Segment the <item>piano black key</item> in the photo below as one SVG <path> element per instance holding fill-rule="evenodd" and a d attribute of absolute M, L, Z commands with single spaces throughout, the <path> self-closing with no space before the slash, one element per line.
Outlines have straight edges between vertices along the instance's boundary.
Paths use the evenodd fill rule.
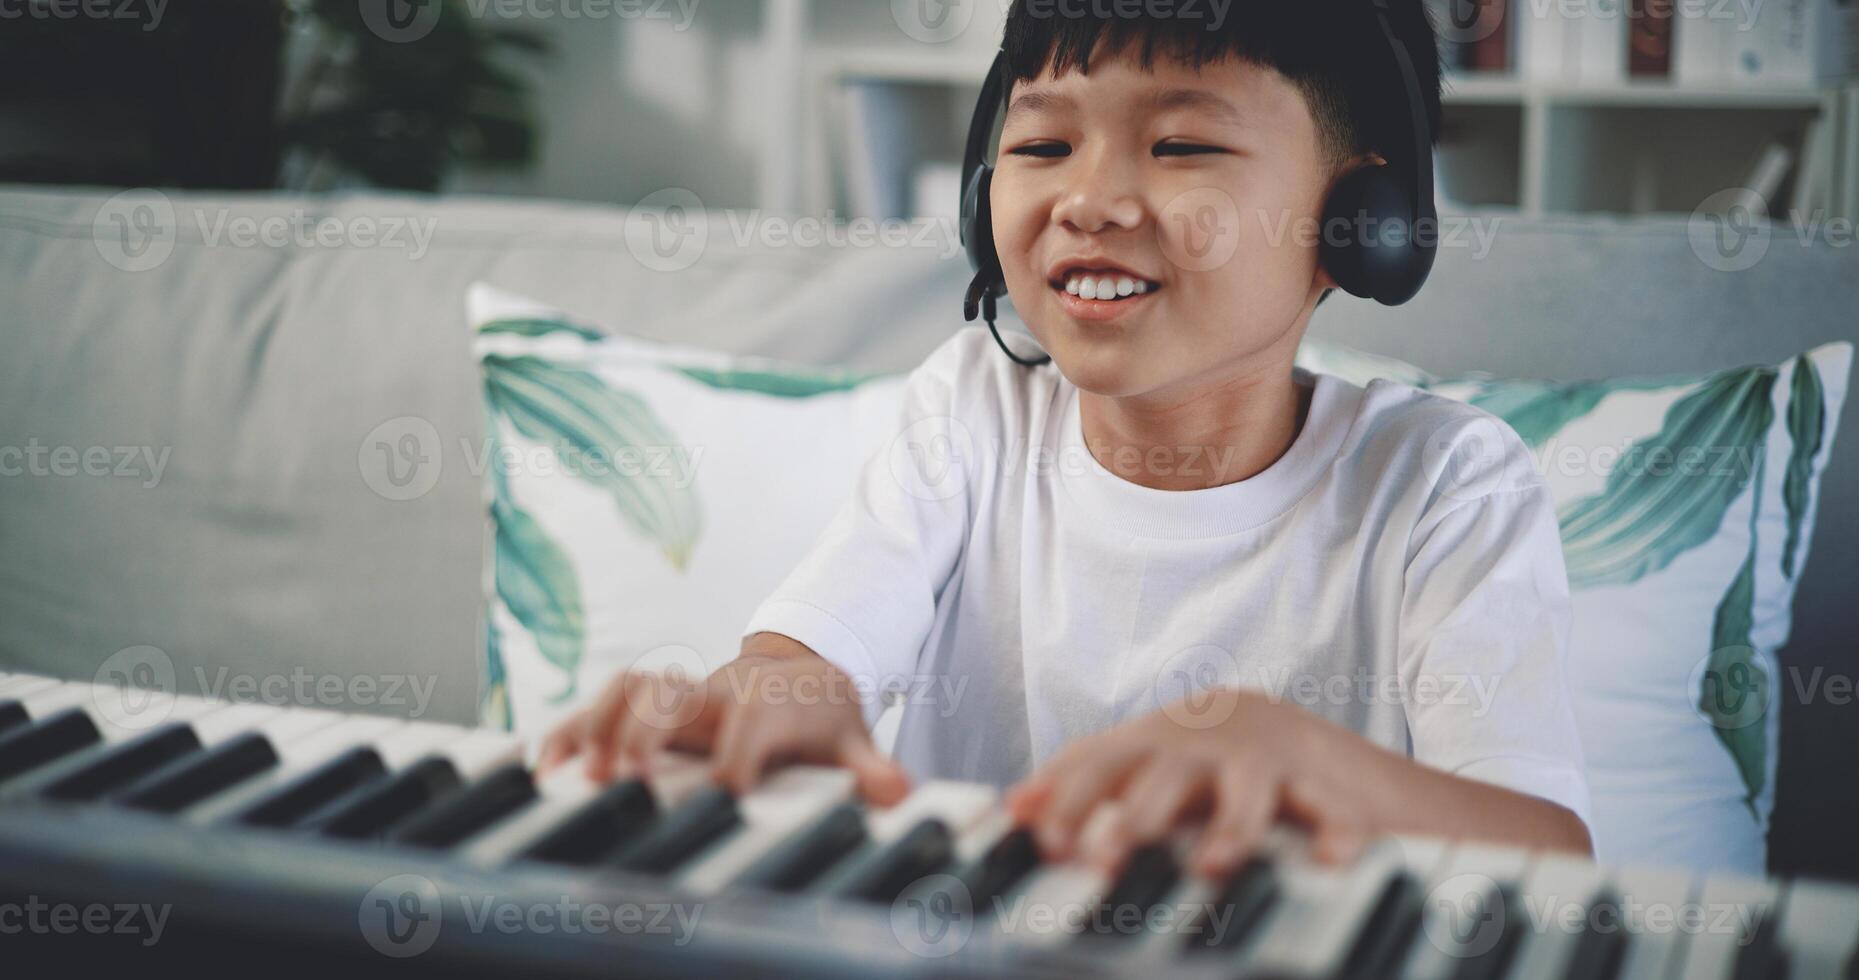
<path fill-rule="evenodd" d="M 1189 929 L 1186 944 L 1189 950 L 1210 951 L 1233 951 L 1258 927 L 1277 898 L 1279 890 L 1276 867 L 1269 859 L 1252 858 L 1230 876 L 1200 918 L 1197 929 Z"/>
<path fill-rule="evenodd" d="M 638 836 L 618 849 L 607 863 L 624 870 L 648 874 L 665 874 L 694 857 L 741 823 L 741 816 L 734 796 L 721 787 L 707 787 L 676 809 L 665 814 Z"/>
<path fill-rule="evenodd" d="M 1397 872 L 1389 878 L 1357 935 L 1346 963 L 1344 977 L 1353 980 L 1367 980 L 1394 975 L 1420 929 L 1424 894 L 1420 885 L 1409 873 Z"/>
<path fill-rule="evenodd" d="M 804 889 L 829 867 L 851 853 L 867 840 L 865 817 L 861 807 L 853 803 L 843 803 L 833 808 L 813 824 L 772 850 L 745 871 L 733 884 L 739 887 L 756 888 L 776 892 L 792 892 Z"/>
<path fill-rule="evenodd" d="M 399 771 L 361 786 L 331 802 L 305 820 L 299 827 L 328 837 L 355 840 L 381 836 L 391 825 L 441 796 L 456 789 L 462 783 L 457 770 L 449 760 L 439 756 L 428 756 Z"/>
<path fill-rule="evenodd" d="M 1738 952 L 1732 976 L 1735 980 L 1784 980 L 1788 975 L 1788 955 L 1779 941 L 1780 925 L 1780 907 L 1778 902 L 1762 915 L 1748 941 Z"/>
<path fill-rule="evenodd" d="M 1625 919 L 1619 907 L 1619 899 L 1610 893 L 1598 894 L 1591 903 L 1588 918 L 1589 925 L 1578 937 L 1563 974 L 1566 980 L 1612 980 L 1617 976 L 1625 954 L 1629 935 L 1624 928 Z M 1612 908 L 1612 928 L 1603 930 L 1594 928 L 1596 909 L 1601 907 Z"/>
<path fill-rule="evenodd" d="M 1170 847 L 1160 844 L 1152 844 L 1136 849 L 1090 919 L 1090 930 L 1080 933 L 1081 937 L 1096 936 L 1113 937 L 1134 935 L 1141 932 L 1152 907 L 1166 898 L 1180 880 L 1181 872 Z"/>
<path fill-rule="evenodd" d="M 1481 953 L 1458 958 L 1453 980 L 1496 980 L 1509 974 L 1511 963 L 1526 934 L 1527 910 L 1516 887 L 1501 883 L 1492 899 L 1502 910 L 1502 929 L 1494 943 Z"/>
<path fill-rule="evenodd" d="M 81 708 L 68 708 L 45 717 L 22 728 L 17 728 L 0 735 L 0 783 L 79 750 L 100 743 L 102 736 L 94 721 Z"/>
<path fill-rule="evenodd" d="M 18 700 L 0 700 L 0 733 L 28 724 L 31 720 L 23 705 Z"/>
<path fill-rule="evenodd" d="M 975 916 L 982 917 L 992 910 L 996 901 L 1011 887 L 1038 867 L 1041 862 L 1038 846 L 1031 830 L 1018 827 L 1005 834 L 991 845 L 988 850 L 958 876 L 968 891 Z"/>
<path fill-rule="evenodd" d="M 386 836 L 389 841 L 412 846 L 432 848 L 452 847 L 536 799 L 537 791 L 530 773 L 520 764 L 512 763 L 497 769 L 475 783 L 436 800 L 392 827 Z"/>
<path fill-rule="evenodd" d="M 838 897 L 890 905 L 913 882 L 942 870 L 951 860 L 954 848 L 954 835 L 946 823 L 936 818 L 928 818 L 919 823 L 895 841 L 869 858 L 845 879 L 835 890 Z"/>
<path fill-rule="evenodd" d="M 175 760 L 199 751 L 202 746 L 192 726 L 185 723 L 170 723 L 108 748 L 103 755 L 74 771 L 62 776 L 43 788 L 42 795 L 52 799 L 68 801 L 95 800 Z"/>
<path fill-rule="evenodd" d="M 175 813 L 277 765 L 278 756 L 269 739 L 256 733 L 245 733 L 201 751 L 181 757 L 130 783 L 112 795 L 112 801 L 125 806 L 161 813 Z"/>
<path fill-rule="evenodd" d="M 657 816 L 656 802 L 645 782 L 628 779 L 610 786 L 520 852 L 515 859 L 571 866 L 592 865 L 644 830 Z"/>
<path fill-rule="evenodd" d="M 250 826 L 283 828 L 296 825 L 330 802 L 369 782 L 382 778 L 387 770 L 378 753 L 367 747 L 355 747 L 277 788 L 234 815 L 231 820 Z"/>

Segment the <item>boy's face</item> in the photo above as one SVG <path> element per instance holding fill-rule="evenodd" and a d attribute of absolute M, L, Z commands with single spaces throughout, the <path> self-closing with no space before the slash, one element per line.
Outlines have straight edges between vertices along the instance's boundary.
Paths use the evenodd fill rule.
<path fill-rule="evenodd" d="M 1132 46 L 1123 55 L 1094 59 L 1089 76 L 1075 72 L 1014 84 L 992 189 L 995 240 L 1014 307 L 1069 380 L 1084 390 L 1107 397 L 1188 396 L 1290 359 L 1310 310 L 1330 280 L 1320 269 L 1312 236 L 1333 178 L 1316 122 L 1298 88 L 1274 70 L 1231 58 L 1196 70 L 1163 54 L 1145 71 Z"/>

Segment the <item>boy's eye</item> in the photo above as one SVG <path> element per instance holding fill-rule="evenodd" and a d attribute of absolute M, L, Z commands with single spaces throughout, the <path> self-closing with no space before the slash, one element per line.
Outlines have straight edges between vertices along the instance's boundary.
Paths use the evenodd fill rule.
<path fill-rule="evenodd" d="M 1027 144 L 1013 148 L 1010 152 L 1015 155 L 1042 158 L 1056 158 L 1068 156 L 1071 148 L 1067 144 L 1051 142 Z"/>
<path fill-rule="evenodd" d="M 1222 148 L 1207 145 L 1179 142 L 1161 142 L 1154 147 L 1154 155 L 1159 157 L 1180 156 L 1190 156 L 1226 153 Z"/>

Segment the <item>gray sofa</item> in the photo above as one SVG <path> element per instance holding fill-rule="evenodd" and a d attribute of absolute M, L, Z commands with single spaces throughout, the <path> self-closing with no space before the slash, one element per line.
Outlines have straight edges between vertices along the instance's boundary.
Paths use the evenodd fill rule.
<path fill-rule="evenodd" d="M 744 245 L 730 219 L 713 214 L 701 253 L 687 269 L 637 259 L 652 227 L 622 211 L 579 206 L 452 199 L 165 196 L 126 199 L 10 188 L 0 195 L 0 446 L 109 450 L 92 474 L 0 477 L 0 668 L 88 678 L 118 650 L 150 644 L 170 658 L 183 689 L 221 686 L 243 677 L 397 675 L 432 685 L 423 704 L 348 687 L 326 691 L 334 705 L 469 721 L 479 693 L 479 606 L 483 528 L 479 481 L 450 448 L 478 439 L 482 420 L 462 304 L 467 285 L 480 279 L 651 338 L 812 363 L 903 371 L 955 330 L 966 269 L 945 235 L 906 248 Z M 1448 373 L 1474 369 L 1549 379 L 1696 371 L 1782 359 L 1825 341 L 1859 336 L 1859 247 L 1800 243 L 1782 228 L 1762 261 L 1744 272 L 1717 271 L 1697 256 L 1683 219 L 1532 221 L 1490 214 L 1491 243 L 1443 250 L 1434 284 L 1413 304 L 1393 311 L 1340 296 L 1319 311 L 1314 334 Z M 1859 709 L 1788 693 L 1771 864 L 1859 876 L 1859 846 L 1840 830 L 1859 801 Z M 1858 591 L 1859 399 L 1848 399 L 1783 663 L 1855 673 L 1850 604 Z M 408 419 L 428 421 L 439 436 L 435 483 L 410 499 L 365 477 L 370 433 L 404 429 Z M 288 230 L 332 218 L 349 238 L 323 242 Z"/>

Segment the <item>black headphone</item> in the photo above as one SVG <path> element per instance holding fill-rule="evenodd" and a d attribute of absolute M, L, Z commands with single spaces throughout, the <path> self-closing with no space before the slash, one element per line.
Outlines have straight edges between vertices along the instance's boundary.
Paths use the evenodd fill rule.
<path fill-rule="evenodd" d="M 1391 306 L 1404 304 L 1415 296 L 1427 280 L 1434 262 L 1438 233 L 1430 125 L 1425 101 L 1409 51 L 1390 25 L 1387 0 L 1370 0 L 1405 90 L 1406 118 L 1395 120 L 1384 154 L 1388 165 L 1360 167 L 1340 179 L 1326 202 L 1320 248 L 1320 263 L 1346 292 Z M 991 184 L 994 168 L 987 156 L 1012 78 L 1005 49 L 997 55 L 985 81 L 968 132 L 963 163 L 961 238 L 976 274 L 963 301 L 966 321 L 984 317 L 996 341 L 1012 360 L 1027 367 L 1046 364 L 1051 358 L 1025 359 L 1008 348 L 995 325 L 998 298 L 1007 292 L 992 232 Z M 1339 225 L 1356 231 L 1339 237 L 1329 230 Z"/>

